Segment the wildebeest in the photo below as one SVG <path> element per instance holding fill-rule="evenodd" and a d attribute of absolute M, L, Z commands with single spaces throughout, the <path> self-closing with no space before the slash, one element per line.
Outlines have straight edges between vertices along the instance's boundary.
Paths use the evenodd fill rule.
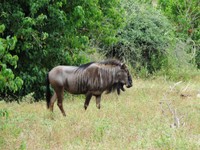
<path fill-rule="evenodd" d="M 105 91 L 108 93 L 117 90 L 118 95 L 120 92 L 120 90 L 124 90 L 123 86 L 125 85 L 129 89 L 132 85 L 132 79 L 128 69 L 125 64 L 117 60 L 113 59 L 99 62 L 93 62 L 82 65 L 78 67 L 76 66 L 58 66 L 53 68 L 47 75 L 47 89 L 46 94 L 47 106 L 52 112 L 53 110 L 54 102 L 58 99 L 57 104 L 61 111 L 64 117 L 66 115 L 62 103 L 63 99 L 64 91 L 66 91 L 72 94 L 85 94 L 86 98 L 85 99 L 84 107 L 86 111 L 89 104 L 91 97 L 94 96 L 96 97 L 96 106 L 100 109 L 101 94 Z M 49 83 L 54 90 L 54 94 L 51 98 Z"/>

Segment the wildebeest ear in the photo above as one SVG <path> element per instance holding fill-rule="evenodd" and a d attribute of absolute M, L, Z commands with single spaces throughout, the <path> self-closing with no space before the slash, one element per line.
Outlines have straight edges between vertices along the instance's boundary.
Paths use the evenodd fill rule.
<path fill-rule="evenodd" d="M 125 69 L 126 67 L 125 63 L 121 63 L 121 69 Z"/>

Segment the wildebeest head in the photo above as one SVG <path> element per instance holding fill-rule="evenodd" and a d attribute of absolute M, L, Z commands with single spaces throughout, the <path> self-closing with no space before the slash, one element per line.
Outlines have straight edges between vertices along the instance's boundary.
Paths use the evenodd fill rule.
<path fill-rule="evenodd" d="M 132 87 L 132 78 L 127 67 L 123 62 L 120 67 L 120 69 L 117 73 L 117 80 L 118 86 L 121 86 L 119 88 L 124 91 L 123 86 L 124 85 L 126 85 L 127 89 L 128 88 Z"/>
<path fill-rule="evenodd" d="M 107 70 L 110 69 L 110 71 L 111 71 L 113 75 L 112 76 L 112 85 L 111 85 L 107 88 L 106 93 L 108 93 L 113 92 L 117 90 L 117 93 L 120 94 L 120 90 L 125 91 L 124 87 L 123 87 L 124 85 L 128 88 L 132 87 L 132 78 L 126 65 L 117 60 L 108 60 L 104 62 L 99 63 L 104 65 L 102 66 L 105 67 L 106 72 L 105 72 L 107 75 Z M 109 81 L 108 79 L 107 81 Z"/>

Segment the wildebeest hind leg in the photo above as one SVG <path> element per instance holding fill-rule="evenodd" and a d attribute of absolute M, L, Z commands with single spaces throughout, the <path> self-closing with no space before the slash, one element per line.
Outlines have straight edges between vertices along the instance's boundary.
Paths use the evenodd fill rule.
<path fill-rule="evenodd" d="M 89 105 L 92 95 L 93 94 L 86 94 L 86 97 L 84 105 L 85 111 Z"/>
<path fill-rule="evenodd" d="M 96 96 L 96 106 L 99 110 L 100 108 L 101 95 L 97 95 L 99 96 Z"/>
<path fill-rule="evenodd" d="M 65 115 L 66 117 L 66 114 L 63 108 L 63 102 L 62 104 L 63 101 L 64 89 L 63 86 L 60 90 L 60 88 L 56 90 L 56 92 L 58 100 L 57 104 L 61 111 L 64 117 Z"/>
<path fill-rule="evenodd" d="M 50 108 L 49 106 L 50 110 L 51 111 L 53 112 L 54 103 L 55 103 L 57 96 L 55 91 L 54 94 L 51 99 L 50 102 Z"/>

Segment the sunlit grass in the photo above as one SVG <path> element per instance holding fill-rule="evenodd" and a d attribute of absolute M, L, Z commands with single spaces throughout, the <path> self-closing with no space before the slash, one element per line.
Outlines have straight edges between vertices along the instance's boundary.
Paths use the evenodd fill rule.
<path fill-rule="evenodd" d="M 101 103 L 101 110 L 96 109 L 95 98 L 92 99 L 87 111 L 83 109 L 84 97 L 65 97 L 64 108 L 68 117 L 63 117 L 56 104 L 53 115 L 47 110 L 45 101 L 30 104 L 27 100 L 19 104 L 15 102 L 11 103 L 6 103 L 0 100 L 0 149 L 12 150 L 15 149 L 32 149 L 36 150 L 47 149 L 58 150 L 67 149 L 65 150 L 76 149 L 199 149 L 200 145 L 200 98 L 196 97 L 200 90 L 200 84 L 199 80 L 182 82 L 176 86 L 170 92 L 170 88 L 176 83 L 167 81 L 163 79 L 149 80 L 134 80 L 134 86 L 130 89 L 128 89 L 119 96 L 115 93 L 107 95 L 103 95 Z M 168 101 L 172 110 L 177 110 L 177 117 L 180 117 L 180 127 L 172 126 L 174 122 L 174 118 L 167 105 Z"/>

